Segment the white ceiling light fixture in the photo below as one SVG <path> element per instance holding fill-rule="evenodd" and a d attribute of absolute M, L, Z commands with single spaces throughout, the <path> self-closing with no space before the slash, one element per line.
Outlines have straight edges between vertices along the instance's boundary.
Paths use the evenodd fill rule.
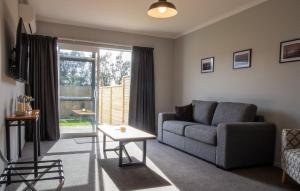
<path fill-rule="evenodd" d="M 172 17 L 176 15 L 177 15 L 177 11 L 175 5 L 169 2 L 166 1 L 168 0 L 158 0 L 158 2 L 153 3 L 148 10 L 147 14 L 152 17 L 157 18 L 167 18 Z"/>

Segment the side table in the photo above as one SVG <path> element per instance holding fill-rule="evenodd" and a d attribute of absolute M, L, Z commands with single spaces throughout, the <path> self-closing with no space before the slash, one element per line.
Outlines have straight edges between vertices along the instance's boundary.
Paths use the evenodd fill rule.
<path fill-rule="evenodd" d="M 21 126 L 25 126 L 25 128 L 27 128 L 26 123 L 29 122 L 32 128 L 33 138 L 33 146 L 34 150 L 33 154 L 34 154 L 33 158 L 34 164 L 34 174 L 36 178 L 38 175 L 38 168 L 37 164 L 38 160 L 38 156 L 40 156 L 40 128 L 38 123 L 39 121 L 39 117 L 40 111 L 38 110 L 34 110 L 23 116 L 19 116 L 11 115 L 13 116 L 8 116 L 5 118 L 6 130 L 6 139 L 7 159 L 9 161 L 11 161 L 10 140 L 10 128 L 16 126 L 18 127 L 18 154 L 20 158 L 21 156 Z"/>

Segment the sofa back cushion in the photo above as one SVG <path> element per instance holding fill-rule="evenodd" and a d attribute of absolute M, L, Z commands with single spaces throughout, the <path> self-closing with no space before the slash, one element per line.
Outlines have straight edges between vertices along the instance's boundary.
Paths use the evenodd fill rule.
<path fill-rule="evenodd" d="M 252 104 L 238 103 L 224 102 L 220 102 L 217 106 L 217 107 L 214 114 L 212 122 L 212 125 L 216 126 L 220 123 L 231 122 L 252 122 L 255 120 L 257 108 L 256 106 Z"/>
<path fill-rule="evenodd" d="M 205 101 L 193 100 L 192 103 L 194 107 L 193 110 L 193 117 L 194 121 L 200 123 L 208 125 L 211 125 L 212 120 L 217 104 L 217 102 L 211 101 Z"/>

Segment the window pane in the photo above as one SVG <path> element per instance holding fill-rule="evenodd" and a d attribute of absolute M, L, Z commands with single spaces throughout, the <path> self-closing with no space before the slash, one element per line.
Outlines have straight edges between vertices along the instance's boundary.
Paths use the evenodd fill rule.
<path fill-rule="evenodd" d="M 63 85 L 74 86 L 91 86 L 91 81 L 92 63 L 90 62 L 74 61 L 62 59 L 60 61 L 60 85 L 65 86 Z"/>
<path fill-rule="evenodd" d="M 92 52 L 78 51 L 64 49 L 60 49 L 59 53 L 61 53 L 59 54 L 63 56 L 76 57 L 91 57 L 89 58 L 93 57 L 93 53 Z"/>
<path fill-rule="evenodd" d="M 100 81 L 102 86 L 121 85 L 123 76 L 124 77 L 130 75 L 131 61 L 131 52 L 129 51 L 105 49 L 100 49 Z"/>
<path fill-rule="evenodd" d="M 129 99 L 130 95 L 130 83 L 131 61 L 131 51 L 126 50 L 108 49 L 101 48 L 99 52 L 100 59 L 99 62 L 98 80 L 99 84 L 98 95 L 98 108 L 100 108 L 97 114 L 98 116 L 98 123 L 103 124 L 114 124 L 112 125 L 128 124 Z"/>

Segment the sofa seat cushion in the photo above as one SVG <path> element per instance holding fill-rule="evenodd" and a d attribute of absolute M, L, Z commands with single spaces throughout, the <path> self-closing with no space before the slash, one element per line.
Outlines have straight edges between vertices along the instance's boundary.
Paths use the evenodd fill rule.
<path fill-rule="evenodd" d="M 197 125 L 191 125 L 186 127 L 185 130 L 185 134 L 183 134 L 187 137 L 201 142 L 212 145 L 216 145 L 217 143 L 217 127 L 199 124 Z"/>
<path fill-rule="evenodd" d="M 171 120 L 169 121 L 165 121 L 163 124 L 163 130 L 173 133 L 174 133 L 178 135 L 183 135 L 185 127 L 190 125 L 194 125 L 198 123 L 196 123 L 183 121 Z"/>
<path fill-rule="evenodd" d="M 217 105 L 217 107 L 214 114 L 212 122 L 212 125 L 216 126 L 220 123 L 233 122 L 252 122 L 255 120 L 257 108 L 255 105 L 251 104 L 241 103 L 221 102 Z"/>
<path fill-rule="evenodd" d="M 193 118 L 195 122 L 198 122 L 202 124 L 211 125 L 212 120 L 217 104 L 217 102 L 211 101 L 205 101 L 193 100 L 192 103 L 194 107 Z"/>

